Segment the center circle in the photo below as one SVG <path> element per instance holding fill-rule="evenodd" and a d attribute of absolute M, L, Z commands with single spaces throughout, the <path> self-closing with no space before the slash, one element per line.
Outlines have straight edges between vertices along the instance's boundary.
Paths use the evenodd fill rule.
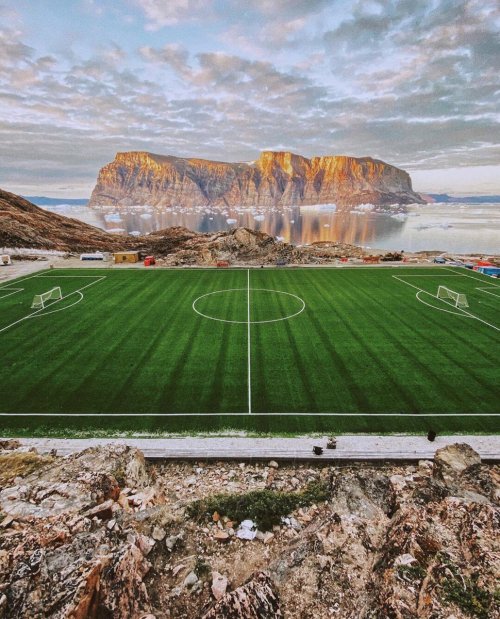
<path fill-rule="evenodd" d="M 200 296 L 194 300 L 192 307 L 195 312 L 201 316 L 208 319 L 223 322 L 237 324 L 257 324 L 270 323 L 287 320 L 297 316 L 304 311 L 306 305 L 302 298 L 294 294 L 278 290 L 258 288 L 236 288 L 210 292 Z"/>

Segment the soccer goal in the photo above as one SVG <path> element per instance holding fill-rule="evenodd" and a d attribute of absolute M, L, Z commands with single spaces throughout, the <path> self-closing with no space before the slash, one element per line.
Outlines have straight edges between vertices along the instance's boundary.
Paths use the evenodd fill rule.
<path fill-rule="evenodd" d="M 58 300 L 62 299 L 62 293 L 60 287 L 55 287 L 50 290 L 44 293 L 37 295 L 35 295 L 31 306 L 32 309 L 43 309 L 48 300 Z"/>
<path fill-rule="evenodd" d="M 444 286 L 441 285 L 438 287 L 437 298 L 441 299 L 445 301 L 450 301 L 450 305 L 451 304 L 458 308 L 465 308 L 469 307 L 466 296 L 465 294 L 454 291 Z"/>

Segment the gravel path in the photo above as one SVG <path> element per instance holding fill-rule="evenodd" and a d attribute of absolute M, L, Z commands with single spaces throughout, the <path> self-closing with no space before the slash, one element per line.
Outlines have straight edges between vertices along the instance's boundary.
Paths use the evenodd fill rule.
<path fill-rule="evenodd" d="M 1 267 L 0 272 L 0 286 L 4 283 L 20 277 L 27 277 L 35 274 L 38 272 L 49 268 L 50 262 L 46 261 L 13 261 L 11 265 Z"/>
<path fill-rule="evenodd" d="M 367 435 L 342 435 L 337 438 L 337 449 L 326 449 L 327 437 L 263 438 L 239 437 L 188 437 L 151 439 L 147 438 L 43 439 L 44 438 L 19 439 L 23 446 L 35 448 L 43 454 L 55 449 L 60 456 L 80 451 L 89 447 L 111 443 L 124 444 L 141 449 L 148 459 L 191 459 L 198 460 L 217 459 L 249 460 L 254 459 L 297 460 L 415 460 L 432 458 L 437 449 L 453 443 L 467 443 L 477 451 L 484 460 L 500 461 L 500 435 L 464 435 L 438 436 L 432 443 L 424 436 L 398 435 L 383 436 Z M 317 445 L 324 448 L 321 456 L 315 456 L 311 450 Z"/>

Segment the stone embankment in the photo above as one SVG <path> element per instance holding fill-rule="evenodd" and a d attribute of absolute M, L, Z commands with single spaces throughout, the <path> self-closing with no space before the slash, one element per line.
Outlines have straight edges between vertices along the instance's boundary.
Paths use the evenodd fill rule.
<path fill-rule="evenodd" d="M 32 617 L 87 619 L 106 617 L 129 619 L 275 619 L 403 617 L 441 618 L 498 617 L 499 535 L 500 468 L 483 464 L 478 454 L 466 444 L 455 444 L 439 449 L 433 458 L 414 465 L 356 464 L 342 467 L 310 464 L 173 462 L 148 464 L 138 449 L 116 445 L 96 447 L 69 456 L 41 455 L 9 440 L 0 448 L 0 618 L 9 619 Z M 203 512 L 204 506 L 220 505 L 220 511 Z"/>

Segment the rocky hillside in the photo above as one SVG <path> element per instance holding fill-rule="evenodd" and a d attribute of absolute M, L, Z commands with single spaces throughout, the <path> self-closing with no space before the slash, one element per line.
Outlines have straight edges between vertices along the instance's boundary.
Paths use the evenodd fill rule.
<path fill-rule="evenodd" d="M 328 156 L 309 159 L 287 152 L 272 152 L 264 151 L 255 163 L 228 163 L 160 155 L 144 152 L 126 152 L 117 154 L 115 160 L 101 169 L 89 205 L 107 205 L 200 206 L 267 206 L 308 205 L 334 203 L 340 207 L 365 203 L 380 205 L 423 203 L 421 197 L 413 191 L 410 176 L 404 171 L 378 160 L 343 156 Z"/>
<path fill-rule="evenodd" d="M 139 451 L 122 446 L 93 448 L 68 457 L 43 456 L 17 448 L 11 440 L 0 453 L 0 617 L 14 619 L 36 618 L 109 619 L 352 619 L 395 618 L 458 619 L 499 617 L 498 577 L 500 572 L 499 519 L 500 469 L 482 464 L 478 455 L 467 445 L 452 445 L 437 451 L 433 461 L 422 461 L 417 465 L 382 465 L 356 464 L 341 467 L 310 464 L 178 462 L 147 464 Z"/>
<path fill-rule="evenodd" d="M 179 265 L 211 265 L 218 260 L 228 260 L 233 264 L 273 264 L 278 260 L 297 263 L 317 263 L 328 262 L 337 257 L 362 255 L 363 251 L 359 247 L 338 243 L 319 243 L 306 248 L 296 248 L 289 244 L 277 241 L 267 234 L 243 228 L 211 234 L 196 233 L 181 227 L 168 228 L 142 237 L 111 234 L 82 222 L 43 210 L 17 195 L 0 190 L 0 247 L 57 250 L 75 252 L 99 250 L 112 251 L 120 249 L 139 250 L 159 257 L 159 264 L 172 266 Z"/>
<path fill-rule="evenodd" d="M 127 243 L 123 238 L 109 234 L 99 229 L 77 220 L 46 211 L 19 196 L 0 189 L 0 247 L 17 248 L 30 248 L 69 251 L 85 251 L 94 249 L 111 250 L 125 247 Z"/>
<path fill-rule="evenodd" d="M 279 241 L 266 233 L 245 228 L 238 228 L 228 231 L 213 233 L 196 233 L 181 227 L 175 227 L 153 233 L 140 239 L 140 247 L 146 251 L 160 257 L 158 264 L 167 266 L 190 265 L 212 265 L 219 260 L 227 260 L 233 265 L 249 265 L 274 264 L 279 261 L 296 264 L 318 264 L 331 262 L 337 257 L 359 257 L 365 254 L 364 250 L 356 246 L 333 242 L 319 242 L 307 247 L 298 248 L 290 244 Z"/>

